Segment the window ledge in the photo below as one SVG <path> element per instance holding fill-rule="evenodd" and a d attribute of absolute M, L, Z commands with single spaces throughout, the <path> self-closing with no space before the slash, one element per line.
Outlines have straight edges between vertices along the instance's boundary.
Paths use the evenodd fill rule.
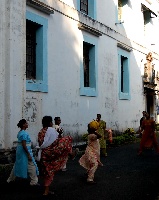
<path fill-rule="evenodd" d="M 119 99 L 122 100 L 130 100 L 130 95 L 131 94 L 127 93 L 120 92 L 119 95 Z"/>
<path fill-rule="evenodd" d="M 80 96 L 84 96 L 95 97 L 97 96 L 97 92 L 95 88 L 85 87 L 84 88 L 80 88 Z"/>
<path fill-rule="evenodd" d="M 27 91 L 42 92 L 48 92 L 48 85 L 42 81 L 26 80 L 26 89 Z"/>
<path fill-rule="evenodd" d="M 126 45 L 122 43 L 117 43 L 117 47 L 119 47 L 129 52 L 133 51 L 132 50 L 132 47 Z"/>
<path fill-rule="evenodd" d="M 45 13 L 51 15 L 49 14 L 54 14 L 54 12 L 53 8 L 38 0 L 27 0 L 26 3 L 28 5 L 37 9 L 38 10 L 39 10 Z"/>
<path fill-rule="evenodd" d="M 93 35 L 97 36 L 98 37 L 103 35 L 97 30 L 84 24 L 79 23 L 78 26 L 79 29 L 82 30 L 83 30 Z"/>

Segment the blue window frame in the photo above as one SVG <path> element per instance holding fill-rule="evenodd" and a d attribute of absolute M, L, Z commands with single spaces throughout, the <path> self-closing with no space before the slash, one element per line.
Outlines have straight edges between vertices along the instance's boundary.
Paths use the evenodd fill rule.
<path fill-rule="evenodd" d="M 119 48 L 118 51 L 118 60 L 119 76 L 119 99 L 131 100 L 130 99 L 130 76 L 129 71 L 130 63 L 129 65 L 130 60 L 129 56 L 129 52 L 128 52 L 124 50 Z"/>
<path fill-rule="evenodd" d="M 84 8 L 85 12 L 82 13 L 86 14 L 86 9 L 88 14 L 87 15 L 94 19 L 96 19 L 96 14 L 97 16 L 96 11 L 96 0 L 87 0 L 87 3 L 85 4 L 85 1 L 79 0 L 77 0 L 77 9 L 82 12 L 81 5 L 81 3 L 84 4 L 86 5 L 84 6 L 88 8 Z"/>
<path fill-rule="evenodd" d="M 47 70 L 48 66 L 47 57 L 47 35 L 48 23 L 48 19 L 45 18 L 31 12 L 27 11 L 26 12 L 26 19 L 28 23 L 30 21 L 34 26 L 34 23 L 36 28 L 35 31 L 35 39 L 36 43 L 35 52 L 35 66 L 36 70 L 35 71 L 36 73 L 33 79 L 29 78 L 27 78 L 26 83 L 26 90 L 32 91 L 47 92 L 48 92 L 48 77 Z"/>
<path fill-rule="evenodd" d="M 81 64 L 80 69 L 81 67 L 80 78 L 80 95 L 83 96 L 97 96 L 98 93 L 97 88 L 97 41 L 95 38 L 91 38 L 86 36 L 84 36 L 83 47 L 83 60 L 81 60 Z"/>

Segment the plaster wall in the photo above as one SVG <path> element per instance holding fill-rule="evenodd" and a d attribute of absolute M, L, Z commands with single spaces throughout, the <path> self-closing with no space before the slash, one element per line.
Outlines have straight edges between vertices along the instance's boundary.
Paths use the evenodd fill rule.
<path fill-rule="evenodd" d="M 79 95 L 80 79 L 80 65 L 82 48 L 83 34 L 84 34 L 90 37 L 96 37 L 78 29 L 78 20 L 85 20 L 90 25 L 89 19 L 87 20 L 82 16 L 78 17 L 77 13 L 73 10 L 73 16 L 76 18 L 70 18 L 70 8 L 65 6 L 64 13 L 69 14 L 68 17 L 56 11 L 53 15 L 48 17 L 49 22 L 48 29 L 48 86 L 49 84 L 48 94 L 40 94 L 41 102 L 41 115 L 37 115 L 35 121 L 38 121 L 38 126 L 41 127 L 41 117 L 44 115 L 60 116 L 62 120 L 62 125 L 66 132 L 75 135 L 79 135 L 86 131 L 87 127 L 87 123 L 91 120 L 96 118 L 96 113 L 101 113 L 104 120 L 106 120 L 109 128 L 117 129 L 121 131 L 126 128 L 129 127 L 137 128 L 141 113 L 144 108 L 142 89 L 142 83 L 141 70 L 139 67 L 143 68 L 140 62 L 143 54 L 133 50 L 131 54 L 130 60 L 132 68 L 130 69 L 131 79 L 131 95 L 132 97 L 130 101 L 124 100 L 119 100 L 118 93 L 118 70 L 117 41 L 125 41 L 126 44 L 133 46 L 128 38 L 126 41 L 121 35 L 108 28 L 108 31 L 103 31 L 103 27 L 98 25 L 98 29 L 103 32 L 103 35 L 97 39 L 99 44 L 98 53 L 98 97 L 85 97 Z M 56 9 L 62 10 L 61 4 L 59 4 L 59 9 L 57 4 Z M 36 12 L 38 12 L 28 7 L 27 9 Z M 35 125 L 33 131 L 37 132 L 39 128 L 36 131 Z M 28 97 L 33 93 L 27 93 Z M 36 98 L 36 94 L 34 94 L 35 100 Z M 128 112 L 123 112 L 124 109 Z M 56 38 L 62 38 L 59 40 Z"/>
<path fill-rule="evenodd" d="M 80 137 L 80 135 L 87 131 L 87 124 L 90 120 L 95 119 L 97 113 L 102 113 L 102 119 L 107 122 L 107 127 L 115 130 L 122 131 L 129 127 L 138 128 L 139 124 L 139 120 L 142 115 L 142 110 L 145 110 L 145 98 L 143 94 L 143 85 L 142 80 L 144 65 L 146 62 L 146 54 L 155 48 L 146 43 L 142 36 L 141 26 L 135 28 L 138 34 L 132 34 L 136 23 L 134 18 L 140 20 L 137 22 L 141 25 L 142 22 L 139 10 L 139 2 L 134 3 L 127 7 L 129 12 L 138 13 L 133 19 L 129 19 L 129 16 L 125 16 L 127 20 L 122 27 L 114 24 L 116 0 L 102 3 L 97 2 L 97 21 L 94 20 L 73 9 L 77 7 L 76 1 L 68 1 L 66 6 L 66 1 L 50 0 L 41 1 L 54 8 L 54 14 L 49 15 L 25 5 L 26 1 L 18 0 L 14 1 L 1 1 L 0 10 L 5 13 L 0 20 L 3 26 L 0 36 L 2 43 L 0 47 L 0 56 L 2 61 L 0 64 L 0 79 L 1 77 L 0 92 L 1 96 L 0 101 L 0 108 L 2 111 L 0 114 L 0 129 L 1 127 L 0 139 L 2 147 L 10 147 L 13 140 L 15 140 L 18 130 L 16 126 L 19 120 L 23 117 L 27 119 L 29 123 L 29 132 L 33 141 L 36 142 L 37 135 L 42 126 L 41 121 L 43 115 L 60 116 L 62 120 L 62 125 L 66 134 L 71 134 L 77 141 Z M 25 68 L 25 56 L 26 52 L 25 39 L 25 14 L 26 10 L 30 11 L 44 17 L 48 20 L 48 93 L 26 91 Z M 97 70 L 97 89 L 98 93 L 97 97 L 80 96 L 80 64 L 83 58 L 82 57 L 84 35 L 98 41 Z M 131 96 L 130 100 L 119 100 L 118 51 L 117 43 L 125 44 L 130 49 L 130 92 Z M 81 31 L 78 27 L 79 21 L 88 26 L 96 29 L 102 34 L 99 38 L 85 31 Z M 159 56 L 157 52 L 153 54 L 157 69 Z M 131 25 L 133 26 L 128 26 L 128 20 Z M 157 20 L 154 24 L 158 25 Z M 105 12 L 105 8 L 109 12 Z"/>
<path fill-rule="evenodd" d="M 13 139 L 17 133 L 17 129 L 16 125 L 18 121 L 22 116 L 22 109 L 24 104 L 25 78 L 25 50 L 24 52 L 25 46 L 25 39 L 24 41 L 25 35 L 25 6 L 26 2 L 23 0 L 4 1 L 2 0 L 0 4 L 1 4 L 0 8 L 2 16 L 0 21 L 1 25 L 1 31 L 0 38 L 1 42 L 0 53 L 1 59 L 0 68 L 1 74 L 0 72 L 1 80 L 0 89 L 1 93 L 0 98 L 0 129 L 1 129 L 0 136 L 0 148 L 8 147 L 12 145 Z"/>

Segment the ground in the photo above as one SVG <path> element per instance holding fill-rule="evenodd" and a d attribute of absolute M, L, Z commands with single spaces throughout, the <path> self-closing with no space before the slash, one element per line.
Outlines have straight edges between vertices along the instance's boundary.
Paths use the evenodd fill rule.
<path fill-rule="evenodd" d="M 142 156 L 137 156 L 137 152 L 139 145 L 138 141 L 137 143 L 123 145 L 118 147 L 109 148 L 107 151 L 108 155 L 107 157 L 102 157 L 101 159 L 104 165 L 103 167 L 99 167 L 95 175 L 95 181 L 98 183 L 95 185 L 89 185 L 86 183 L 85 170 L 79 165 L 78 161 L 81 155 L 80 155 L 73 161 L 69 160 L 67 164 L 68 171 L 64 172 L 58 172 L 55 176 L 51 189 L 55 192 L 55 195 L 49 197 L 48 199 L 61 200 L 129 200 L 157 200 L 159 195 L 159 156 L 152 150 L 145 150 Z M 29 182 L 22 180 L 18 180 L 14 183 L 7 184 L 4 180 L 0 182 L 0 200 L 25 200 L 31 199 L 38 200 L 43 199 L 42 195 L 43 191 L 43 187 L 35 186 L 33 187 L 29 186 Z M 40 179 L 40 184 L 42 184 L 42 180 Z"/>

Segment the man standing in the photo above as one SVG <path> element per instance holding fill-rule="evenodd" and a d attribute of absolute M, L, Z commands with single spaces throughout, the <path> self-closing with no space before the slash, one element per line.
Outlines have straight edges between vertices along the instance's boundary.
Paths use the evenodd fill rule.
<path fill-rule="evenodd" d="M 97 114 L 97 119 L 96 120 L 98 121 L 99 125 L 98 132 L 101 136 L 101 138 L 99 139 L 100 145 L 100 149 L 102 157 L 103 156 L 107 156 L 106 149 L 106 122 L 103 120 L 101 120 L 101 114 Z"/>

